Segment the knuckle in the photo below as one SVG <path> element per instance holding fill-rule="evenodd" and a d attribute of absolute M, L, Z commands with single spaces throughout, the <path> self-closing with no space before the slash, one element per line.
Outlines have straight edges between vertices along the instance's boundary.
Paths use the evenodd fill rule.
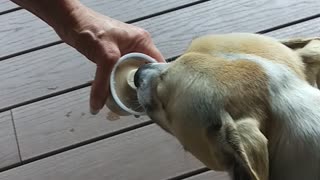
<path fill-rule="evenodd" d="M 96 33 L 91 30 L 87 29 L 83 30 L 78 33 L 78 39 L 81 40 L 89 42 L 96 41 L 97 39 Z"/>
<path fill-rule="evenodd" d="M 151 36 L 149 32 L 143 29 L 139 28 L 138 28 L 137 32 L 134 37 L 134 41 L 135 43 L 130 46 L 134 49 L 137 48 L 141 50 L 142 47 L 144 47 L 151 42 Z"/>
<path fill-rule="evenodd" d="M 98 32 L 97 30 L 96 37 L 97 39 L 101 39 L 105 38 L 108 33 L 106 32 L 108 31 L 103 30 L 99 30 Z"/>
<path fill-rule="evenodd" d="M 112 60 L 114 59 L 118 59 L 120 55 L 119 49 L 118 51 L 117 48 L 119 48 L 115 45 L 110 45 L 109 48 L 108 47 L 105 51 L 105 54 L 107 58 Z"/>
<path fill-rule="evenodd" d="M 118 34 L 119 32 L 119 28 L 115 27 L 109 27 L 108 32 L 109 34 L 114 35 Z"/>
<path fill-rule="evenodd" d="M 151 35 L 147 30 L 143 29 L 139 29 L 138 33 L 138 37 L 140 37 L 142 39 L 150 39 L 151 37 Z"/>
<path fill-rule="evenodd" d="M 101 64 L 100 65 L 104 67 L 109 66 L 111 66 L 115 64 L 116 62 L 120 57 L 120 56 L 119 52 L 113 49 L 110 49 L 108 48 L 102 52 L 101 60 Z"/>

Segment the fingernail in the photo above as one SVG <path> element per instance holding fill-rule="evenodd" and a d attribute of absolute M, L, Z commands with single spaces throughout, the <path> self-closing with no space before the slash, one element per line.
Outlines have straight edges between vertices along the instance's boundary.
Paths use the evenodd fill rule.
<path fill-rule="evenodd" d="M 90 112 L 93 116 L 94 115 L 98 114 L 100 110 L 98 109 L 96 110 L 92 108 L 90 108 Z"/>

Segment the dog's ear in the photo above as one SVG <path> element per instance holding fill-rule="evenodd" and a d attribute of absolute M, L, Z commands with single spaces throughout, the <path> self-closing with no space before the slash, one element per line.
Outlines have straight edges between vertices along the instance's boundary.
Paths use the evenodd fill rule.
<path fill-rule="evenodd" d="M 320 37 L 312 37 L 308 38 L 297 38 L 285 39 L 279 40 L 280 42 L 281 43 L 290 48 L 294 50 L 295 50 L 303 48 L 312 41 L 316 40 L 320 40 Z"/>
<path fill-rule="evenodd" d="M 307 81 L 313 86 L 317 86 L 320 90 L 320 37 L 315 37 L 313 38 L 307 38 L 303 39 L 303 38 L 299 39 L 299 38 L 295 39 L 281 40 L 280 42 L 290 48 L 297 52 L 301 57 L 303 61 L 305 64 L 305 72 L 307 79 Z"/>
<path fill-rule="evenodd" d="M 238 120 L 234 121 L 231 116 L 227 112 L 222 117 L 223 124 L 219 134 L 219 138 L 221 142 L 221 146 L 223 150 L 231 156 L 233 160 L 233 169 L 231 170 L 231 174 L 235 180 L 267 180 L 269 172 L 269 166 L 268 153 L 267 140 L 261 132 L 258 127 L 258 121 L 254 119 L 248 118 Z M 210 137 L 208 137 L 209 141 L 210 143 Z"/>

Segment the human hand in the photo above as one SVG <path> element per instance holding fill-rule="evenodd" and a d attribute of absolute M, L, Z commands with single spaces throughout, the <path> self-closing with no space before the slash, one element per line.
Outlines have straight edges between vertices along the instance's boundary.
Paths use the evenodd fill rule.
<path fill-rule="evenodd" d="M 94 80 L 92 84 L 90 99 L 90 109 L 92 114 L 97 114 L 104 105 L 109 94 L 109 78 L 113 67 L 117 60 L 123 55 L 132 52 L 140 52 L 148 55 L 160 62 L 165 62 L 164 58 L 154 44 L 149 33 L 143 29 L 132 25 L 121 22 L 93 11 L 85 7 L 82 7 L 75 10 L 70 14 L 73 20 L 68 23 L 68 25 L 60 29 L 56 29 L 56 31 L 63 41 L 72 46 L 85 56 L 90 60 L 95 63 L 97 67 Z"/>

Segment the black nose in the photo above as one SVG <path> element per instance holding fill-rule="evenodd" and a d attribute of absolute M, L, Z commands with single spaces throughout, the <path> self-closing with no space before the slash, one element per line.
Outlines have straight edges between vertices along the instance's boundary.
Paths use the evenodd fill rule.
<path fill-rule="evenodd" d="M 151 64 L 144 64 L 146 65 L 141 65 L 143 66 L 139 67 L 134 76 L 134 83 L 137 88 L 139 88 L 143 79 L 144 73 L 143 73 L 146 69 L 150 68 Z"/>

